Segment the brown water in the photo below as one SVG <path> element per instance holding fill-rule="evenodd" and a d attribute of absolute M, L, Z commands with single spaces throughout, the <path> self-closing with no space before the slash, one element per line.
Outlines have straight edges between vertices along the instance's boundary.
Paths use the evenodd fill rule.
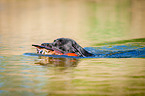
<path fill-rule="evenodd" d="M 35 48 L 31 47 L 31 44 L 39 44 L 45 42 L 51 42 L 55 39 L 60 37 L 64 37 L 71 38 L 77 41 L 81 46 L 86 47 L 86 46 L 91 47 L 97 46 L 98 43 L 111 42 L 117 42 L 114 44 L 119 45 L 121 40 L 123 45 L 129 42 L 122 42 L 126 40 L 130 41 L 135 38 L 145 38 L 145 18 L 145 1 L 143 0 L 97 0 L 29 0 L 0 0 L 0 96 L 60 96 L 97 96 L 101 95 L 114 96 L 145 96 L 145 58 L 104 58 L 82 59 L 78 59 L 80 60 L 66 58 L 62 59 L 41 59 L 37 57 L 28 56 L 24 56 L 23 53 L 30 52 L 35 54 Z M 144 40 L 137 43 L 143 45 L 144 45 Z"/>

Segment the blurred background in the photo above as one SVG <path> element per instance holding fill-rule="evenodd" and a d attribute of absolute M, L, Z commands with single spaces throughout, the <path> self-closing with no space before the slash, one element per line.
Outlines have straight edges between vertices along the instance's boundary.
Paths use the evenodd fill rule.
<path fill-rule="evenodd" d="M 145 59 L 143 58 L 98 58 L 86 59 L 74 60 L 70 60 L 70 62 L 65 62 L 63 60 L 58 62 L 52 61 L 46 66 L 42 66 L 36 63 L 38 57 L 26 56 L 22 55 L 27 52 L 32 53 L 36 53 L 36 50 L 30 45 L 35 44 L 40 44 L 46 42 L 53 42 L 54 39 L 62 37 L 74 39 L 79 44 L 83 47 L 95 47 L 101 46 L 98 44 L 104 44 L 108 41 L 107 46 L 110 46 L 111 42 L 116 42 L 113 44 L 118 45 L 123 44 L 122 51 L 126 43 L 130 42 L 133 48 L 144 48 L 145 44 L 145 0 L 0 0 L 0 95 L 3 96 L 70 96 L 83 96 L 99 96 L 103 95 L 108 96 L 144 96 L 145 92 L 145 64 L 144 66 Z M 65 65 L 64 67 L 57 67 L 59 62 Z M 131 42 L 135 42 L 138 41 L 135 45 Z M 73 66 L 68 65 L 72 63 Z"/>
<path fill-rule="evenodd" d="M 57 38 L 62 37 L 72 38 L 78 42 L 83 46 L 89 46 L 93 43 L 100 43 L 106 41 L 113 41 L 145 37 L 145 26 L 144 28 L 145 22 L 145 5 L 144 7 L 145 1 L 143 0 L 0 0 L 0 30 L 1 40 L 4 40 L 4 42 L 9 42 L 11 45 L 15 43 L 22 43 L 27 42 L 27 44 L 35 43 L 50 42 Z"/>

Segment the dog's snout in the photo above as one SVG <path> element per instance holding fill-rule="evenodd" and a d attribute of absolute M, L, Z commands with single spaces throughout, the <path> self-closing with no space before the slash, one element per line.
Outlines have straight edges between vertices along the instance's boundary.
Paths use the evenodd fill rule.
<path fill-rule="evenodd" d="M 43 43 L 40 45 L 45 46 L 52 48 L 52 44 L 50 43 Z"/>
<path fill-rule="evenodd" d="M 43 43 L 40 45 L 45 46 L 49 43 Z"/>

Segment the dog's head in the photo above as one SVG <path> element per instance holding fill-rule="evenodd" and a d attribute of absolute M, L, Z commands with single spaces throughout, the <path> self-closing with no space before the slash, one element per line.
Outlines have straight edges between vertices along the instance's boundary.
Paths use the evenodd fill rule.
<path fill-rule="evenodd" d="M 43 43 L 40 45 L 45 46 L 46 46 L 55 50 L 57 50 L 63 53 L 64 54 L 70 53 L 74 53 L 78 55 L 79 56 L 84 56 L 82 57 L 86 56 L 90 56 L 94 55 L 88 52 L 79 45 L 73 40 L 68 38 L 59 38 L 53 41 L 55 42 L 52 43 Z"/>

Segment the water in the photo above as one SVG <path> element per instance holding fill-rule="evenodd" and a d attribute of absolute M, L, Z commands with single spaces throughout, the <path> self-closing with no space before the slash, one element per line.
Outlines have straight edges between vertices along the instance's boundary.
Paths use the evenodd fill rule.
<path fill-rule="evenodd" d="M 145 19 L 144 6 L 145 2 L 142 0 L 123 0 L 119 1 L 115 0 L 108 1 L 96 0 L 71 0 L 67 1 L 63 0 L 20 0 L 22 1 L 14 0 L 1 0 L 0 3 L 0 96 L 66 96 L 100 96 L 104 95 L 109 96 L 145 96 L 145 61 L 144 56 L 145 52 L 145 32 L 144 23 Z M 36 50 L 30 45 L 35 44 L 40 44 L 46 42 L 51 42 L 58 37 L 65 37 L 73 39 L 79 44 L 84 47 L 90 52 L 92 52 L 98 56 L 94 58 L 67 58 L 49 57 L 28 56 L 22 55 L 25 53 L 36 53 Z"/>
<path fill-rule="evenodd" d="M 83 57 L 70 56 L 62 55 L 46 55 L 34 53 L 25 53 L 22 55 L 31 56 L 43 56 L 47 57 L 62 58 L 79 58 L 77 59 L 82 58 L 145 58 L 145 49 L 144 45 L 139 44 L 139 46 L 135 46 L 132 44 L 128 44 L 130 45 L 117 45 L 113 46 L 109 47 L 111 46 L 96 47 L 85 47 L 84 49 L 93 54 L 95 56 Z"/>

